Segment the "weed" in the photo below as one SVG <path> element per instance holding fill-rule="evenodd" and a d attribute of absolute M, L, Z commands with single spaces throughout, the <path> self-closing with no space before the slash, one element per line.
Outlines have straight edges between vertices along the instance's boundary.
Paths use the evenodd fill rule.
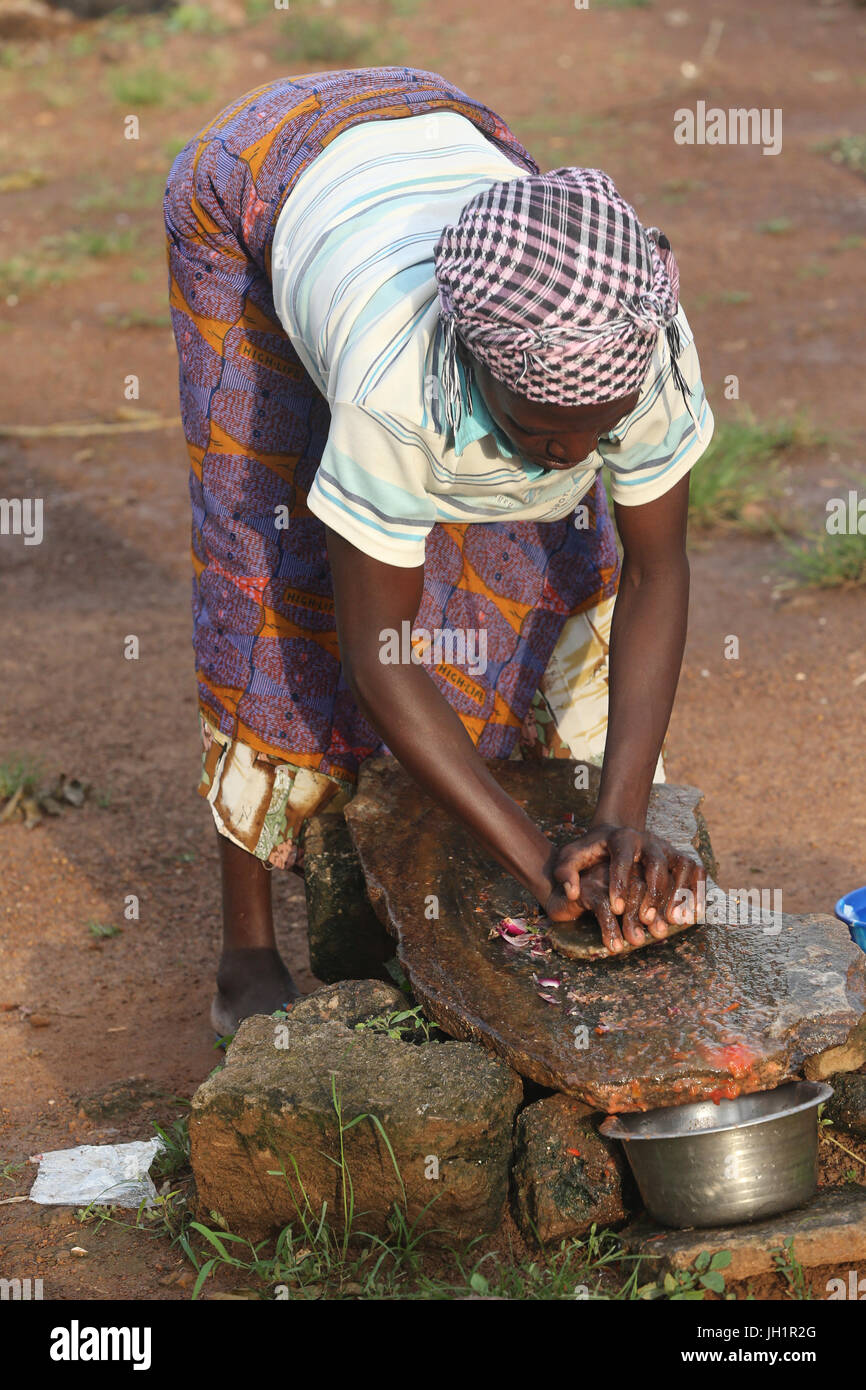
<path fill-rule="evenodd" d="M 121 934 L 121 928 L 113 925 L 103 925 L 94 919 L 90 919 L 86 924 L 89 931 L 90 935 L 96 939 L 108 939 L 113 938 Z"/>
<path fill-rule="evenodd" d="M 824 589 L 833 588 L 852 588 L 866 585 L 866 543 L 863 536 L 853 533 L 834 535 L 820 533 L 805 544 L 782 539 L 788 553 L 793 574 L 803 587 Z"/>
<path fill-rule="evenodd" d="M 792 230 L 794 226 L 793 222 L 789 217 L 782 216 L 761 222 L 756 226 L 759 233 L 771 235 L 782 235 L 786 234 Z"/>
<path fill-rule="evenodd" d="M 686 1301 L 703 1300 L 705 1290 L 722 1295 L 725 1291 L 725 1278 L 721 1271 L 731 1264 L 731 1251 L 724 1250 L 711 1255 L 709 1251 L 702 1251 L 695 1260 L 693 1269 L 678 1270 L 673 1273 L 665 1273 L 660 1294 L 666 1294 L 671 1301 Z"/>
<path fill-rule="evenodd" d="M 794 1237 L 788 1237 L 782 1246 L 771 1250 L 775 1269 L 785 1278 L 789 1298 L 800 1301 L 812 1301 L 812 1293 L 807 1285 L 805 1271 L 794 1251 Z"/>
<path fill-rule="evenodd" d="M 800 419 L 763 422 L 744 419 L 718 425 L 710 445 L 690 474 L 690 523 L 696 527 L 737 529 L 753 533 L 777 534 L 782 528 L 775 504 L 779 496 L 778 459 L 783 451 L 794 446 L 823 444 L 827 440 Z"/>
<path fill-rule="evenodd" d="M 23 796 L 32 795 L 35 791 L 41 776 L 41 767 L 38 761 L 27 755 L 14 755 L 0 760 L 0 801 L 10 798 L 21 789 Z"/>
<path fill-rule="evenodd" d="M 423 1016 L 420 1005 L 403 1010 L 386 1012 L 355 1024 L 355 1031 L 369 1031 L 383 1034 L 393 1039 L 417 1042 L 431 1042 L 436 1034 L 443 1036 L 435 1023 L 432 1023 Z"/>
<path fill-rule="evenodd" d="M 838 139 L 829 146 L 829 152 L 831 161 L 866 177 L 866 135 L 846 135 Z"/>

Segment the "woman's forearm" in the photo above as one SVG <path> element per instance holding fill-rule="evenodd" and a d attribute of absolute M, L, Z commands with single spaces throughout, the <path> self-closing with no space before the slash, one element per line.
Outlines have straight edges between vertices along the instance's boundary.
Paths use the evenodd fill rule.
<path fill-rule="evenodd" d="M 551 871 L 553 856 L 550 843 L 527 814 L 504 792 L 488 770 L 459 719 L 421 665 L 388 666 L 369 660 L 354 663 L 347 673 L 358 707 L 407 771 L 434 800 L 463 823 L 491 855 L 542 903 L 546 902 L 552 887 Z"/>
<path fill-rule="evenodd" d="M 600 790 L 594 823 L 620 824 L 643 828 L 655 769 L 670 717 L 679 677 L 687 627 L 689 584 L 689 564 L 684 554 L 671 559 L 669 564 L 646 575 L 636 574 L 625 560 L 612 622 L 609 667 L 610 688 L 607 738 Z"/>

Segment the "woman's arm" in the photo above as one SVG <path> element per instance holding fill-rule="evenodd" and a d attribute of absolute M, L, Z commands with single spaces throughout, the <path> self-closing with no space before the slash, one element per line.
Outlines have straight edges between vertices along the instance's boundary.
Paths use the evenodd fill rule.
<path fill-rule="evenodd" d="M 694 893 L 705 872 L 698 861 L 672 851 L 672 846 L 645 831 L 645 819 L 654 772 L 669 721 L 679 676 L 687 626 L 689 573 L 686 545 L 689 482 L 688 474 L 660 498 L 641 506 L 614 508 L 624 553 L 622 573 L 611 630 L 609 715 L 606 745 L 597 810 L 586 836 L 563 850 L 554 872 L 568 901 L 573 901 L 580 881 L 571 878 L 609 858 L 609 906 L 593 901 L 605 941 L 611 949 L 621 949 L 622 942 L 614 914 L 624 914 L 622 930 L 627 940 L 638 945 L 645 939 L 641 923 L 655 936 L 666 935 L 665 922 L 694 920 L 694 914 L 673 898 L 684 887 Z M 641 866 L 646 890 L 635 898 L 636 865 Z"/>
<path fill-rule="evenodd" d="M 328 550 L 333 580 L 338 636 L 344 674 L 361 712 L 420 786 L 470 830 L 493 857 L 544 904 L 553 888 L 552 867 L 554 855 L 549 841 L 493 778 L 461 723 L 422 665 L 385 664 L 382 659 L 383 633 L 387 628 L 400 633 L 403 621 L 413 625 L 423 594 L 424 569 L 390 566 L 366 555 L 328 528 Z"/>

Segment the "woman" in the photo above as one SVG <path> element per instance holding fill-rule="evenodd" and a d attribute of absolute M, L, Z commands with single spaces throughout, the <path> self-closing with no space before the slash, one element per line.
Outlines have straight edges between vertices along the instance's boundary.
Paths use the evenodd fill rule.
<path fill-rule="evenodd" d="M 297 992 L 274 944 L 269 870 L 300 865 L 298 836 L 308 815 L 348 800 L 362 759 L 387 750 L 561 921 L 592 910 L 613 952 L 690 915 L 680 890 L 697 888 L 701 866 L 645 831 L 646 807 L 675 693 L 686 630 L 688 475 L 713 429 L 668 242 L 654 229 L 647 231 L 600 170 L 541 171 L 498 116 L 433 73 L 395 68 L 318 74 L 269 83 L 225 109 L 174 160 L 165 199 L 172 318 L 179 353 L 182 414 L 192 471 L 195 642 L 204 751 L 201 791 L 213 807 L 222 861 L 224 941 L 211 1020 L 225 1034 L 249 1013 L 273 1011 Z M 590 831 L 559 853 L 489 774 L 483 759 L 521 754 L 603 761 L 599 801 Z M 599 470 L 608 465 L 623 554 L 621 575 Z M 393 640 L 412 628 L 449 639 L 438 649 Z"/>

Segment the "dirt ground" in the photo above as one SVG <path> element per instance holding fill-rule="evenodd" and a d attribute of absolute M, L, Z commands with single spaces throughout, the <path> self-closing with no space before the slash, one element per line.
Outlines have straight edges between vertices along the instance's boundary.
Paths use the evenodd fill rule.
<path fill-rule="evenodd" d="M 93 785 L 88 802 L 32 829 L 0 825 L 1 1071 L 0 1201 L 26 1192 L 34 1175 L 27 1157 L 48 1148 L 144 1136 L 182 1109 L 166 1097 L 189 1095 L 217 1061 L 207 1020 L 218 941 L 219 894 L 210 813 L 194 794 L 198 757 L 190 629 L 186 455 L 178 425 L 144 434 L 0 440 L 3 496 L 45 498 L 45 539 L 39 547 L 0 537 L 0 760 L 23 753 Z M 694 0 L 630 9 L 500 2 L 493 30 L 479 2 L 323 9 L 375 34 L 363 62 L 398 61 L 439 70 L 501 112 L 544 164 L 600 164 L 648 222 L 663 226 L 679 255 L 683 292 L 718 421 L 746 408 L 764 420 L 802 413 L 833 437 L 828 445 L 792 456 L 786 502 L 813 532 L 823 524 L 826 498 L 863 485 L 862 307 L 856 300 L 866 246 L 866 185 L 857 172 L 830 160 L 823 143 L 865 130 L 864 10 L 842 0 L 716 0 L 710 17 Z M 177 415 L 175 350 L 168 323 L 160 193 L 172 152 L 233 97 L 280 74 L 335 65 L 293 55 L 290 12 L 276 11 L 222 34 L 179 32 L 151 41 L 148 27 L 75 25 L 16 47 L 0 69 L 0 92 L 13 120 L 0 145 L 0 176 L 40 169 L 45 181 L 5 194 L 0 215 L 4 255 L 40 260 L 39 239 L 93 227 L 138 238 L 112 255 L 68 257 L 62 284 L 24 284 L 7 300 L 0 330 L 5 421 L 18 424 L 115 419 L 129 373 L 141 379 L 140 410 Z M 715 533 L 694 542 L 689 644 L 668 740 L 668 777 L 700 785 L 723 885 L 782 888 L 786 911 L 831 911 L 836 897 L 866 880 L 866 780 L 863 776 L 866 620 L 863 590 L 805 592 L 782 588 L 784 555 L 775 541 Z M 46 1298 L 187 1299 L 190 1281 L 165 1243 L 105 1226 L 88 1259 L 68 1253 L 84 1240 L 70 1210 L 1 1205 L 6 1272 L 43 1277 Z M 776 158 L 749 146 L 698 147 L 673 143 L 673 111 L 703 98 L 709 105 L 781 108 L 785 143 Z M 315 987 L 306 956 L 302 885 L 288 873 L 276 885 L 285 951 L 304 990 Z M 155 67 L 165 83 L 160 101 L 110 95 L 112 81 Z M 92 1099 L 111 1082 L 143 1077 L 120 1098 Z M 140 140 L 122 138 L 127 112 L 141 115 Z M 740 401 L 724 399 L 724 379 L 738 375 Z M 139 921 L 123 920 L 128 894 L 140 899 Z M 740 660 L 724 660 L 724 641 L 739 636 Z M 124 640 L 139 637 L 140 659 L 124 660 Z M 121 928 L 112 938 L 95 938 L 92 923 Z M 781 218 L 791 225 L 776 235 L 758 229 Z"/>

